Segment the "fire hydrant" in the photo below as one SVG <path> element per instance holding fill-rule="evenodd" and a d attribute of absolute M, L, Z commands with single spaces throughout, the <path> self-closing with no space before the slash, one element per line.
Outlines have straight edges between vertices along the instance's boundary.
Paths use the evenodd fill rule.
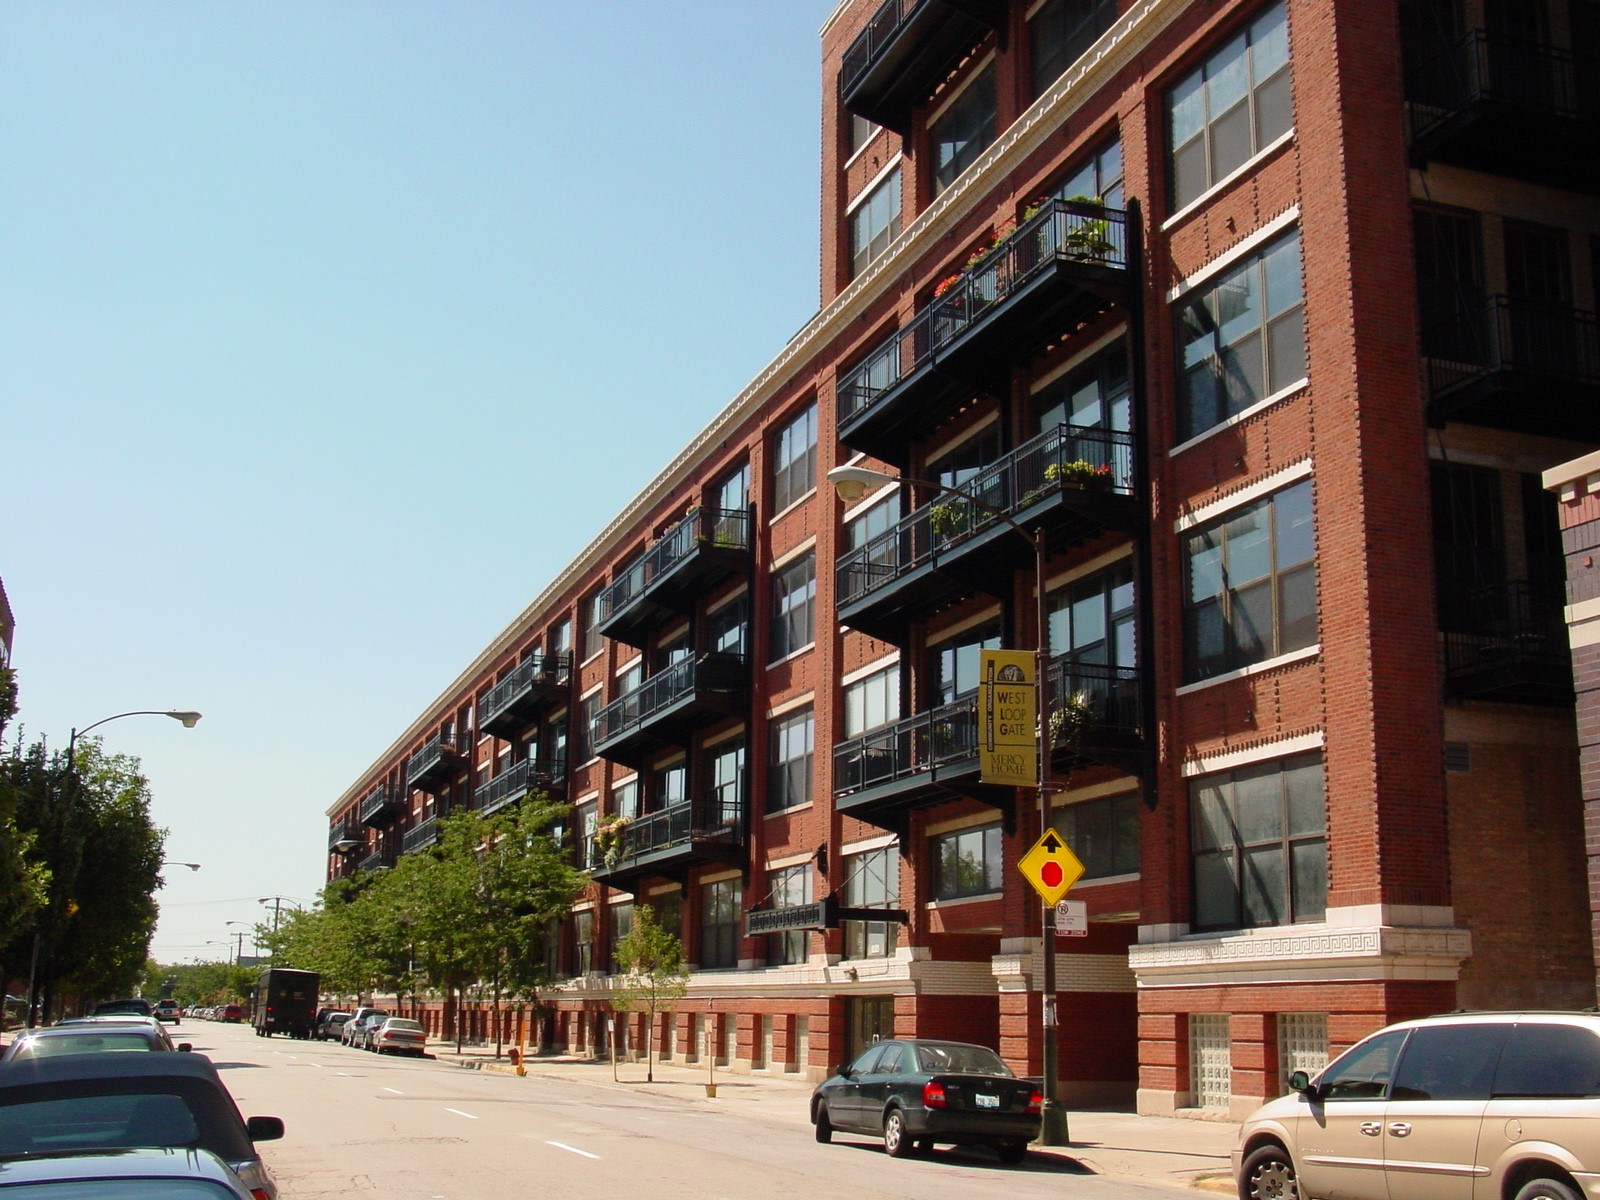
<path fill-rule="evenodd" d="M 509 1050 L 509 1060 L 515 1071 L 518 1076 L 525 1076 L 525 1068 L 523 1064 L 523 1054 L 520 1046 L 512 1046 Z"/>

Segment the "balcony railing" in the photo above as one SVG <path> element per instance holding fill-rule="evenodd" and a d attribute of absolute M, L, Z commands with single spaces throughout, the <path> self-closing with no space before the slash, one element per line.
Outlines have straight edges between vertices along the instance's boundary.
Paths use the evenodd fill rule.
<path fill-rule="evenodd" d="M 1065 312 L 1094 309 L 1127 287 L 1128 221 L 1126 212 L 1087 202 L 1050 199 L 952 284 L 836 382 L 839 438 L 851 447 L 898 462 L 889 435 L 913 418 L 926 424 L 929 404 L 939 397 L 962 394 L 957 384 L 994 360 L 1003 362 L 1023 352 L 1035 336 L 1058 334 Z"/>
<path fill-rule="evenodd" d="M 553 754 L 515 763 L 493 779 L 474 791 L 473 809 L 487 815 L 521 799 L 534 790 L 550 790 L 564 784 L 566 760 L 564 754 Z"/>
<path fill-rule="evenodd" d="M 1017 519 L 1027 529 L 1043 528 L 1049 545 L 1059 548 L 1111 528 L 1134 530 L 1137 516 L 1132 503 L 1136 440 L 1129 432 L 1063 424 L 1034 437 L 961 485 L 983 505 L 947 493 L 912 512 L 893 527 L 837 559 L 835 572 L 839 617 L 846 624 L 894 642 L 915 612 L 937 605 L 968 589 L 1005 586 L 1007 564 L 1029 561 L 1030 547 L 995 512 Z"/>
<path fill-rule="evenodd" d="M 750 544 L 750 514 L 748 509 L 695 508 L 670 528 L 600 596 L 598 630 L 606 637 L 642 646 L 649 631 L 662 619 L 691 610 L 705 586 L 742 570 L 748 563 Z"/>
<path fill-rule="evenodd" d="M 518 664 L 493 688 L 485 695 L 480 705 L 480 729 L 485 733 L 503 737 L 511 736 L 531 722 L 542 707 L 563 695 L 570 681 L 571 655 L 564 652 L 553 654 L 535 654 Z"/>
<path fill-rule="evenodd" d="M 912 799 L 911 784 L 918 789 L 944 772 L 944 778 L 975 776 L 978 734 L 975 702 L 970 696 L 903 719 L 836 744 L 833 753 L 833 779 L 837 807 L 858 810 L 867 801 Z"/>
<path fill-rule="evenodd" d="M 328 848 L 330 852 L 348 853 L 362 846 L 364 839 L 364 833 L 359 821 L 345 820 L 331 825 L 329 833 Z"/>
<path fill-rule="evenodd" d="M 361 861 L 358 870 L 371 871 L 389 868 L 395 865 L 395 856 L 393 850 L 386 847 L 380 847 L 368 853 Z"/>
<path fill-rule="evenodd" d="M 1074 752 L 1082 758 L 1113 766 L 1137 776 L 1146 767 L 1140 673 L 1138 668 L 1079 661 L 1073 651 L 1053 656 L 1047 674 L 1051 712 L 1061 711 L 1071 697 L 1082 695 L 1087 701 L 1089 721 Z M 1057 745 L 1057 758 L 1065 756 L 1070 749 Z"/>
<path fill-rule="evenodd" d="M 909 131 L 911 108 L 931 93 L 953 65 L 1003 19 L 1004 5 L 997 0 L 884 0 L 843 54 L 838 79 L 841 100 L 846 109 L 903 134 Z"/>
<path fill-rule="evenodd" d="M 1521 703 L 1563 705 L 1573 702 L 1573 680 L 1568 636 L 1559 589 L 1539 589 L 1521 581 L 1477 592 L 1455 606 L 1443 635 L 1447 693 L 1454 699 L 1476 698 Z"/>
<path fill-rule="evenodd" d="M 733 715 L 743 710 L 748 686 L 748 667 L 743 657 L 715 652 L 698 659 L 685 659 L 658 673 L 602 709 L 596 719 L 595 746 L 597 753 L 617 761 L 632 762 L 643 748 L 673 744 L 704 719 L 714 715 Z"/>
<path fill-rule="evenodd" d="M 599 880 L 616 885 L 644 874 L 677 874 L 695 864 L 712 861 L 724 861 L 744 843 L 744 805 L 737 788 L 728 788 L 724 794 L 678 803 L 657 812 L 642 814 L 632 819 L 623 831 L 620 845 L 608 855 L 600 855 L 592 843 L 588 868 Z"/>
<path fill-rule="evenodd" d="M 463 766 L 466 748 L 453 737 L 440 734 L 433 737 L 410 757 L 407 768 L 407 786 L 435 793 L 441 784 L 447 783 Z"/>
<path fill-rule="evenodd" d="M 387 783 L 379 783 L 363 797 L 358 807 L 358 819 L 361 824 L 371 826 L 383 825 L 400 811 L 399 798 Z"/>
<path fill-rule="evenodd" d="M 1431 159 L 1548 184 L 1593 191 L 1600 182 L 1592 157 L 1600 141 L 1600 57 L 1591 45 L 1580 54 L 1478 28 L 1430 56 L 1414 45 L 1408 48 L 1407 99 L 1410 103 L 1412 155 L 1419 164 Z"/>
<path fill-rule="evenodd" d="M 429 847 L 437 841 L 438 833 L 438 823 L 436 818 L 430 816 L 405 832 L 402 839 L 402 853 L 409 854 Z"/>

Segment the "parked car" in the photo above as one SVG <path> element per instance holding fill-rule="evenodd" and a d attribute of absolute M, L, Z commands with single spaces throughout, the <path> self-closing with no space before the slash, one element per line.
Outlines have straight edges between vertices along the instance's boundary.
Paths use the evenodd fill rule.
<path fill-rule="evenodd" d="M 175 1025 L 180 1023 L 181 1013 L 176 1001 L 172 999 L 163 999 L 156 1003 L 153 1010 L 153 1014 L 158 1020 L 167 1021 Z"/>
<path fill-rule="evenodd" d="M 347 1045 L 356 1045 L 354 1038 L 364 1020 L 373 1015 L 377 1015 L 385 1017 L 389 1015 L 386 1010 L 372 1006 L 358 1006 L 341 1030 L 341 1041 Z"/>
<path fill-rule="evenodd" d="M 202 1148 L 217 1154 L 260 1200 L 276 1200 L 277 1189 L 253 1143 L 283 1137 L 283 1120 L 272 1116 L 243 1118 L 210 1059 L 200 1054 L 122 1054 L 110 1053 L 23 1059 L 0 1068 L 0 1160 L 76 1151 L 153 1147 Z"/>
<path fill-rule="evenodd" d="M 243 1008 L 237 1004 L 227 1004 L 219 1007 L 216 1019 L 228 1023 L 239 1023 L 243 1021 Z"/>
<path fill-rule="evenodd" d="M 370 1049 L 371 1039 L 373 1032 L 388 1019 L 388 1015 L 383 1013 L 372 1013 L 356 1022 L 356 1027 L 349 1039 L 349 1044 L 358 1049 Z"/>
<path fill-rule="evenodd" d="M 87 1015 L 95 1016 L 116 1015 L 130 1015 L 149 1016 L 153 1015 L 153 1006 L 150 1001 L 140 998 L 128 998 L 100 1002 L 94 1006 Z"/>
<path fill-rule="evenodd" d="M 215 1153 L 199 1148 L 147 1148 L 73 1154 L 54 1154 L 6 1161 L 0 1175 L 0 1197 L 4 1200 L 78 1200 L 87 1195 L 110 1200 L 167 1200 L 180 1194 L 188 1200 L 254 1200 L 241 1179 Z"/>
<path fill-rule="evenodd" d="M 1232 1160 L 1239 1197 L 1247 1200 L 1271 1197 L 1386 1196 L 1468 1194 L 1526 1200 L 1573 1200 L 1598 1194 L 1600 1162 L 1600 1014 L 1589 1012 L 1489 1012 L 1454 1014 L 1396 1023 L 1355 1044 L 1312 1079 L 1302 1070 L 1288 1076 L 1289 1094 L 1264 1104 L 1242 1124 Z"/>
<path fill-rule="evenodd" d="M 116 1020 L 93 1019 L 21 1031 L 0 1055 L 0 1062 L 70 1054 L 95 1053 L 106 1051 L 190 1051 L 190 1043 L 175 1044 L 163 1028 L 137 1020 Z"/>
<path fill-rule="evenodd" d="M 392 1052 L 412 1054 L 420 1057 L 425 1054 L 426 1034 L 419 1022 L 413 1019 L 387 1016 L 365 1033 L 365 1047 L 380 1054 Z"/>
<path fill-rule="evenodd" d="M 1028 1142 L 1039 1135 L 1044 1097 L 1038 1086 L 1016 1077 L 992 1049 L 972 1044 L 945 1041 L 889 1040 L 874 1044 L 814 1090 L 809 1109 L 817 1142 L 830 1142 L 835 1131 L 881 1136 L 888 1154 L 903 1158 L 918 1150 L 930 1152 L 936 1143 L 992 1147 L 1004 1163 L 1019 1163 L 1026 1155 Z"/>
<path fill-rule="evenodd" d="M 337 1010 L 324 1010 L 313 1029 L 313 1038 L 324 1041 L 339 1038 L 345 1025 L 352 1018 L 350 1013 Z"/>

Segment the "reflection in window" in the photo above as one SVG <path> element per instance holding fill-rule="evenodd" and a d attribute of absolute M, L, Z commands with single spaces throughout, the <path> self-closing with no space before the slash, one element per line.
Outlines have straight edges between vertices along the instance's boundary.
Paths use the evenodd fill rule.
<path fill-rule="evenodd" d="M 1032 98 L 1037 98 L 1093 45 L 1116 17 L 1117 7 L 1115 0 L 1047 0 L 1028 21 L 1031 56 Z"/>
<path fill-rule="evenodd" d="M 1003 885 L 1002 872 L 1001 829 L 999 824 L 942 835 L 932 841 L 935 900 L 948 900 L 999 892 Z"/>
<path fill-rule="evenodd" d="M 952 183 L 994 141 L 996 120 L 996 101 L 994 67 L 991 61 L 927 127 L 932 161 L 932 195 L 936 196 Z"/>
<path fill-rule="evenodd" d="M 885 252 L 899 234 L 901 226 L 901 192 L 900 173 L 897 167 L 874 191 L 852 209 L 849 217 L 851 237 L 851 278 L 859 276 L 871 262 Z"/>
<path fill-rule="evenodd" d="M 899 908 L 899 853 L 897 847 L 890 846 L 845 857 L 845 903 L 848 908 Z M 895 921 L 843 921 L 845 958 L 888 957 L 895 952 L 899 928 Z"/>

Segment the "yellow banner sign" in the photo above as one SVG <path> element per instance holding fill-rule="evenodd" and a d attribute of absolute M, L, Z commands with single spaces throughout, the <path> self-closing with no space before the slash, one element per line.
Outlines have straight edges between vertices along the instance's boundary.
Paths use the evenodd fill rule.
<path fill-rule="evenodd" d="M 1030 651 L 984 650 L 980 651 L 979 722 L 978 737 L 981 781 L 992 785 L 1038 786 L 1036 655 Z"/>

